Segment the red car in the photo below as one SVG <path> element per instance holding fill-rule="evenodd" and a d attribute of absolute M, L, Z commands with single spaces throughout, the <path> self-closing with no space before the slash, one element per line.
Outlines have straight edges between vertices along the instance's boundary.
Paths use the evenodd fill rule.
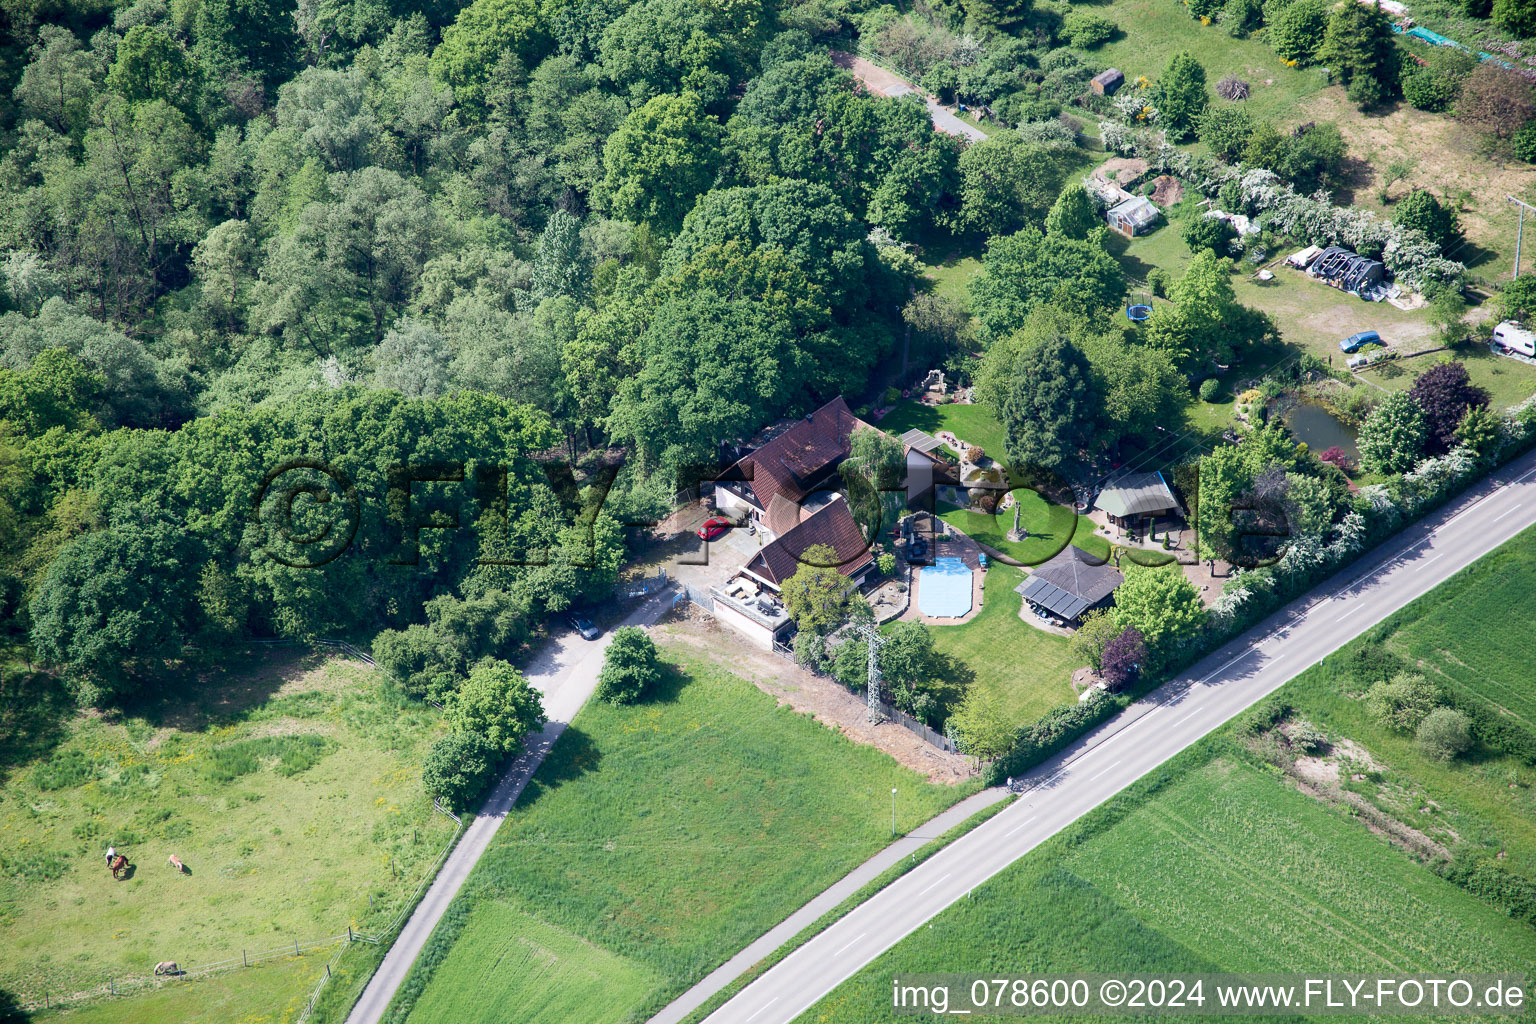
<path fill-rule="evenodd" d="M 735 525 L 734 521 L 722 516 L 713 516 L 706 520 L 697 531 L 697 536 L 706 541 L 710 541 L 722 535 Z"/>

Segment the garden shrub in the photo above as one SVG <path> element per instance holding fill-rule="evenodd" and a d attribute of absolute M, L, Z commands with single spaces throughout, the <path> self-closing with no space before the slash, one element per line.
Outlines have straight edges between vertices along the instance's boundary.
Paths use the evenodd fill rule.
<path fill-rule="evenodd" d="M 1063 33 L 1071 45 L 1078 48 L 1091 49 L 1111 40 L 1119 29 L 1114 21 L 1090 12 L 1074 10 L 1065 17 L 1063 25 Z"/>
<path fill-rule="evenodd" d="M 422 781 L 426 793 L 435 799 L 440 799 L 457 811 L 468 809 L 484 791 L 498 764 L 498 753 L 489 741 L 475 733 L 457 732 L 441 738 L 434 742 L 423 762 Z"/>
<path fill-rule="evenodd" d="M 1432 760 L 1449 761 L 1468 750 L 1472 744 L 1471 719 L 1460 711 L 1443 707 L 1430 712 L 1419 725 L 1415 734 L 1416 743 L 1421 753 Z"/>
<path fill-rule="evenodd" d="M 1410 731 L 1415 729 L 1441 704 L 1440 690 L 1422 674 L 1401 672 L 1389 680 L 1373 684 L 1365 694 L 1365 708 L 1378 723 L 1399 730 Z"/>
<path fill-rule="evenodd" d="M 616 630 L 605 656 L 605 662 L 598 681 L 597 696 L 611 704 L 630 704 L 638 701 L 660 681 L 661 667 L 655 643 L 643 629 L 633 626 L 625 626 Z"/>

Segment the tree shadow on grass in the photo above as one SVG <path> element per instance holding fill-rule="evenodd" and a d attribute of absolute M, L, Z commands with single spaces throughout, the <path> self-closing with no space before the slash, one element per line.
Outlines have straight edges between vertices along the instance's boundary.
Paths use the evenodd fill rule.
<path fill-rule="evenodd" d="M 1128 253 L 1128 249 L 1132 240 L 1112 230 L 1107 236 L 1107 250 L 1116 258 L 1127 277 L 1145 281 L 1148 275 L 1156 266 Z M 1173 224 L 1165 224 L 1157 230 L 1174 230 Z"/>
<path fill-rule="evenodd" d="M 21 1024 L 28 1020 L 28 1015 L 22 1010 L 20 1001 L 14 993 L 0 987 L 0 1024 Z"/>
<path fill-rule="evenodd" d="M 123 703 L 120 709 L 125 716 L 140 718 L 156 728 L 171 728 L 188 733 L 239 722 L 271 700 L 286 685 L 319 668 L 331 655 L 300 646 L 254 646 L 211 652 L 199 660 L 190 660 L 156 675 L 155 684 L 141 695 Z"/>
<path fill-rule="evenodd" d="M 571 725 L 565 729 L 521 794 L 517 804 L 520 809 L 530 807 L 547 793 L 568 782 L 574 781 L 598 770 L 604 756 L 589 734 L 577 726 Z"/>
<path fill-rule="evenodd" d="M 60 679 L 43 673 L 6 674 L 0 680 L 0 784 L 6 783 L 12 771 L 25 765 L 48 757 L 67 738 L 65 724 L 75 711 L 76 705 Z"/>

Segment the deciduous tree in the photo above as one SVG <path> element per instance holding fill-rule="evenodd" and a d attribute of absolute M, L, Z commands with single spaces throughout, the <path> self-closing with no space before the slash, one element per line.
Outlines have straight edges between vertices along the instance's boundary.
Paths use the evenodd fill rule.
<path fill-rule="evenodd" d="M 1448 450 L 1454 441 L 1455 432 L 1469 409 L 1486 407 L 1490 398 L 1485 390 L 1471 383 L 1464 362 L 1454 361 L 1436 365 L 1420 374 L 1407 394 L 1422 412 L 1426 436 L 1425 448 L 1429 454 L 1440 454 Z"/>
<path fill-rule="evenodd" d="M 654 641 L 644 630 L 633 626 L 624 626 L 615 631 L 605 655 L 604 665 L 599 677 L 596 695 L 611 704 L 631 704 L 640 701 L 660 682 L 662 668 Z"/>
<path fill-rule="evenodd" d="M 1115 622 L 1124 630 L 1135 629 L 1145 641 L 1148 661 L 1157 664 L 1167 664 L 1179 658 L 1182 646 L 1192 639 L 1206 619 L 1206 613 L 1195 587 L 1177 565 L 1170 567 L 1149 568 L 1132 566 L 1127 570 L 1125 581 L 1115 592 Z"/>
<path fill-rule="evenodd" d="M 802 552 L 800 565 L 792 576 L 785 580 L 781 588 L 781 597 L 787 610 L 802 631 L 824 634 L 846 621 L 849 583 L 836 566 L 837 556 L 829 545 L 813 545 Z"/>
<path fill-rule="evenodd" d="M 475 666 L 464 683 L 454 694 L 448 706 L 448 716 L 455 730 L 480 736 L 497 752 L 504 754 L 519 750 L 527 734 L 542 727 L 545 720 L 541 694 L 530 686 L 522 673 L 504 661 L 486 659 Z"/>
<path fill-rule="evenodd" d="M 1417 404 L 1406 393 L 1394 392 L 1372 410 L 1361 429 L 1358 441 L 1363 466 L 1369 470 L 1391 473 L 1402 472 L 1412 468 L 1422 456 L 1429 435 L 1424 415 Z"/>

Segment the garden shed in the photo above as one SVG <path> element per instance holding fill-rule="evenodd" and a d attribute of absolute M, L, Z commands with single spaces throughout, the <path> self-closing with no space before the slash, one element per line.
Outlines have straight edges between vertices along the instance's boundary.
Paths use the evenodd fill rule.
<path fill-rule="evenodd" d="M 1069 545 L 1054 557 L 1032 570 L 1028 578 L 1015 589 L 1029 605 L 1065 623 L 1075 623 L 1084 612 L 1107 603 L 1115 590 L 1124 580 L 1123 574 L 1111 565 L 1101 562 L 1076 547 Z"/>
<path fill-rule="evenodd" d="M 1143 196 L 1134 196 L 1110 208 L 1106 213 L 1106 221 L 1112 229 L 1128 237 L 1133 237 L 1145 231 L 1155 224 L 1161 212 L 1150 200 Z"/>
<path fill-rule="evenodd" d="M 1180 509 L 1176 498 L 1161 472 L 1127 473 L 1104 487 L 1095 501 L 1114 523 L 1122 527 L 1133 525 L 1141 519 L 1177 515 Z"/>
<path fill-rule="evenodd" d="M 1124 75 L 1118 68 L 1110 68 L 1091 78 L 1090 91 L 1096 95 L 1112 96 L 1124 82 Z"/>

